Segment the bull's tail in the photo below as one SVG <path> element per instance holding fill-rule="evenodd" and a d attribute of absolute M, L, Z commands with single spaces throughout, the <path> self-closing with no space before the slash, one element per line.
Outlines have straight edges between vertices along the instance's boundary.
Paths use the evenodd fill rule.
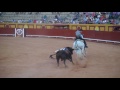
<path fill-rule="evenodd" d="M 53 54 L 49 56 L 49 58 L 54 59 L 56 58 L 52 58 L 54 57 L 52 56 L 57 54 Z"/>

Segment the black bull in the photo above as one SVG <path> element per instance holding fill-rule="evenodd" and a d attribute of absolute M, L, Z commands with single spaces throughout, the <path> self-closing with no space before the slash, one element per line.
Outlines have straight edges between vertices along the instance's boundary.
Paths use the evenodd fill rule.
<path fill-rule="evenodd" d="M 59 61 L 61 58 L 61 61 L 64 61 L 65 68 L 66 66 L 66 60 L 68 60 L 74 64 L 72 60 L 72 56 L 73 52 L 74 48 L 73 50 L 71 47 L 64 47 L 67 49 L 63 50 L 60 50 L 56 52 L 56 53 L 49 56 L 50 58 L 54 58 L 51 56 L 56 55 L 56 58 L 58 66 L 59 66 Z"/>

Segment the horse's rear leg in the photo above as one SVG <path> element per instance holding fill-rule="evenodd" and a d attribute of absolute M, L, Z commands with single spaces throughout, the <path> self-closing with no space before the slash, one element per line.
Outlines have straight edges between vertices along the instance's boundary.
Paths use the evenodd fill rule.
<path fill-rule="evenodd" d="M 84 53 L 85 51 L 84 55 L 86 58 L 86 50 L 84 48 Z"/>
<path fill-rule="evenodd" d="M 82 55 L 83 53 L 82 59 L 84 55 L 85 58 L 86 57 L 85 50 L 85 48 L 82 48 Z"/>

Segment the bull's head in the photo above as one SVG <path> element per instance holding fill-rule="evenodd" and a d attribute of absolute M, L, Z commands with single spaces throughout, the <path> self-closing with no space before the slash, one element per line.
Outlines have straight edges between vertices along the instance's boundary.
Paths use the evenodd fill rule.
<path fill-rule="evenodd" d="M 71 55 L 72 53 L 73 55 L 73 51 L 74 49 L 70 47 L 66 47 Z"/>

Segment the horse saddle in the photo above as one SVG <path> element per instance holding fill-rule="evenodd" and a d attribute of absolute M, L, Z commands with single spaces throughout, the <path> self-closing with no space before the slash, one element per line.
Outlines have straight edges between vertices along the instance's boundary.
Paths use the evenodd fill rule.
<path fill-rule="evenodd" d="M 76 41 L 80 41 L 84 42 L 84 41 L 80 39 L 76 39 Z"/>

